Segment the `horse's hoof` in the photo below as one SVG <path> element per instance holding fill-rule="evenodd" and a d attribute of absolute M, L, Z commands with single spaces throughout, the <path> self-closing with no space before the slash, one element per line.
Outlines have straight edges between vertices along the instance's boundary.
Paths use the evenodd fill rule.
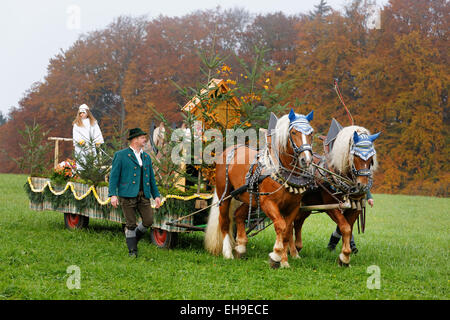
<path fill-rule="evenodd" d="M 243 260 L 247 260 L 248 258 L 246 254 L 247 253 L 242 253 L 236 252 L 235 256 L 237 260 L 238 259 Z"/>
<path fill-rule="evenodd" d="M 281 268 L 290 268 L 290 266 L 288 262 L 287 261 L 285 262 L 281 262 Z"/>
<path fill-rule="evenodd" d="M 276 269 L 280 268 L 280 264 L 281 266 L 280 262 L 275 261 L 269 257 L 269 264 L 272 269 Z"/>
<path fill-rule="evenodd" d="M 340 267 L 350 267 L 349 259 L 347 262 L 345 262 L 343 261 L 341 257 L 341 253 L 338 258 L 338 263 Z"/>
<path fill-rule="evenodd" d="M 299 254 L 301 252 L 302 248 L 303 247 L 297 247 L 296 245 L 296 248 Z"/>
<path fill-rule="evenodd" d="M 359 251 L 357 247 L 352 247 L 351 249 L 353 254 L 355 254 L 355 256 L 358 252 Z"/>

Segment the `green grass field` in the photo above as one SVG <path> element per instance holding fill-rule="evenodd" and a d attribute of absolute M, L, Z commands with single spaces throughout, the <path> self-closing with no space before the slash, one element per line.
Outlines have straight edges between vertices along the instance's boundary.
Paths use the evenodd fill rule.
<path fill-rule="evenodd" d="M 272 226 L 249 240 L 247 260 L 227 260 L 209 255 L 203 248 L 203 232 L 180 235 L 178 247 L 172 250 L 161 250 L 151 244 L 148 237 L 139 243 L 140 257 L 136 260 L 129 259 L 121 226 L 115 223 L 91 219 L 88 230 L 65 230 L 62 212 L 36 212 L 28 209 L 28 200 L 24 191 L 25 175 L 0 175 L 0 299 L 450 299 L 449 288 L 450 199 L 395 195 L 375 195 L 375 209 L 368 209 L 366 233 L 354 235 L 360 252 L 352 256 L 351 268 L 339 267 L 336 263 L 338 252 L 327 252 L 326 245 L 335 225 L 325 213 L 312 216 L 305 222 L 303 231 L 304 247 L 298 260 L 290 259 L 291 268 L 271 270 L 266 262 L 274 243 L 274 232 Z M 70 275 L 66 271 L 70 265 L 79 266 L 81 273 L 81 289 L 68 289 L 66 283 Z M 380 271 L 380 289 L 368 289 L 366 280 L 372 275 L 366 271 L 372 265 L 378 266 Z"/>

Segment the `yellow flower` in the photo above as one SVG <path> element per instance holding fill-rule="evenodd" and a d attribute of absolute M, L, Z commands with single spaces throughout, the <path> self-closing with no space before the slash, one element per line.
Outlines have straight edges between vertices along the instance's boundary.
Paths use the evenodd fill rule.
<path fill-rule="evenodd" d="M 222 66 L 222 71 L 226 72 L 230 72 L 231 70 L 231 68 L 229 66 L 225 65 Z"/>
<path fill-rule="evenodd" d="M 270 82 L 270 78 L 267 78 L 265 82 L 267 83 Z"/>
<path fill-rule="evenodd" d="M 267 91 L 269 87 L 266 85 L 263 86 Z"/>

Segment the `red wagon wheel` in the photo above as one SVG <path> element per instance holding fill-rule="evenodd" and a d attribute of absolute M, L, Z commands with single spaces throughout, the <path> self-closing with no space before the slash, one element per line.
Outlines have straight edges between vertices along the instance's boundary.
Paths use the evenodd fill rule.
<path fill-rule="evenodd" d="M 89 217 L 84 216 L 76 214 L 68 213 L 64 213 L 64 219 L 66 228 L 71 229 L 82 229 L 87 227 L 89 223 Z"/>
<path fill-rule="evenodd" d="M 151 231 L 151 240 L 153 244 L 160 248 L 165 248 L 167 249 L 172 248 L 176 245 L 178 233 L 174 232 L 170 232 L 162 229 L 156 228 L 152 228 Z"/>

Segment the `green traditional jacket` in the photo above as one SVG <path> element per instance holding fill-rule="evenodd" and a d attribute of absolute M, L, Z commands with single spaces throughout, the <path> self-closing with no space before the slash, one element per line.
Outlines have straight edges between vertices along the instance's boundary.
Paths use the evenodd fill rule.
<path fill-rule="evenodd" d="M 129 147 L 115 153 L 113 159 L 109 182 L 109 197 L 113 196 L 128 197 L 137 197 L 139 190 L 139 186 L 141 179 L 141 168 L 137 159 L 132 149 Z M 150 199 L 150 196 L 154 198 L 161 197 L 156 184 L 151 158 L 149 154 L 143 152 L 141 155 L 143 166 L 142 170 L 143 174 L 143 190 L 145 198 Z"/>

